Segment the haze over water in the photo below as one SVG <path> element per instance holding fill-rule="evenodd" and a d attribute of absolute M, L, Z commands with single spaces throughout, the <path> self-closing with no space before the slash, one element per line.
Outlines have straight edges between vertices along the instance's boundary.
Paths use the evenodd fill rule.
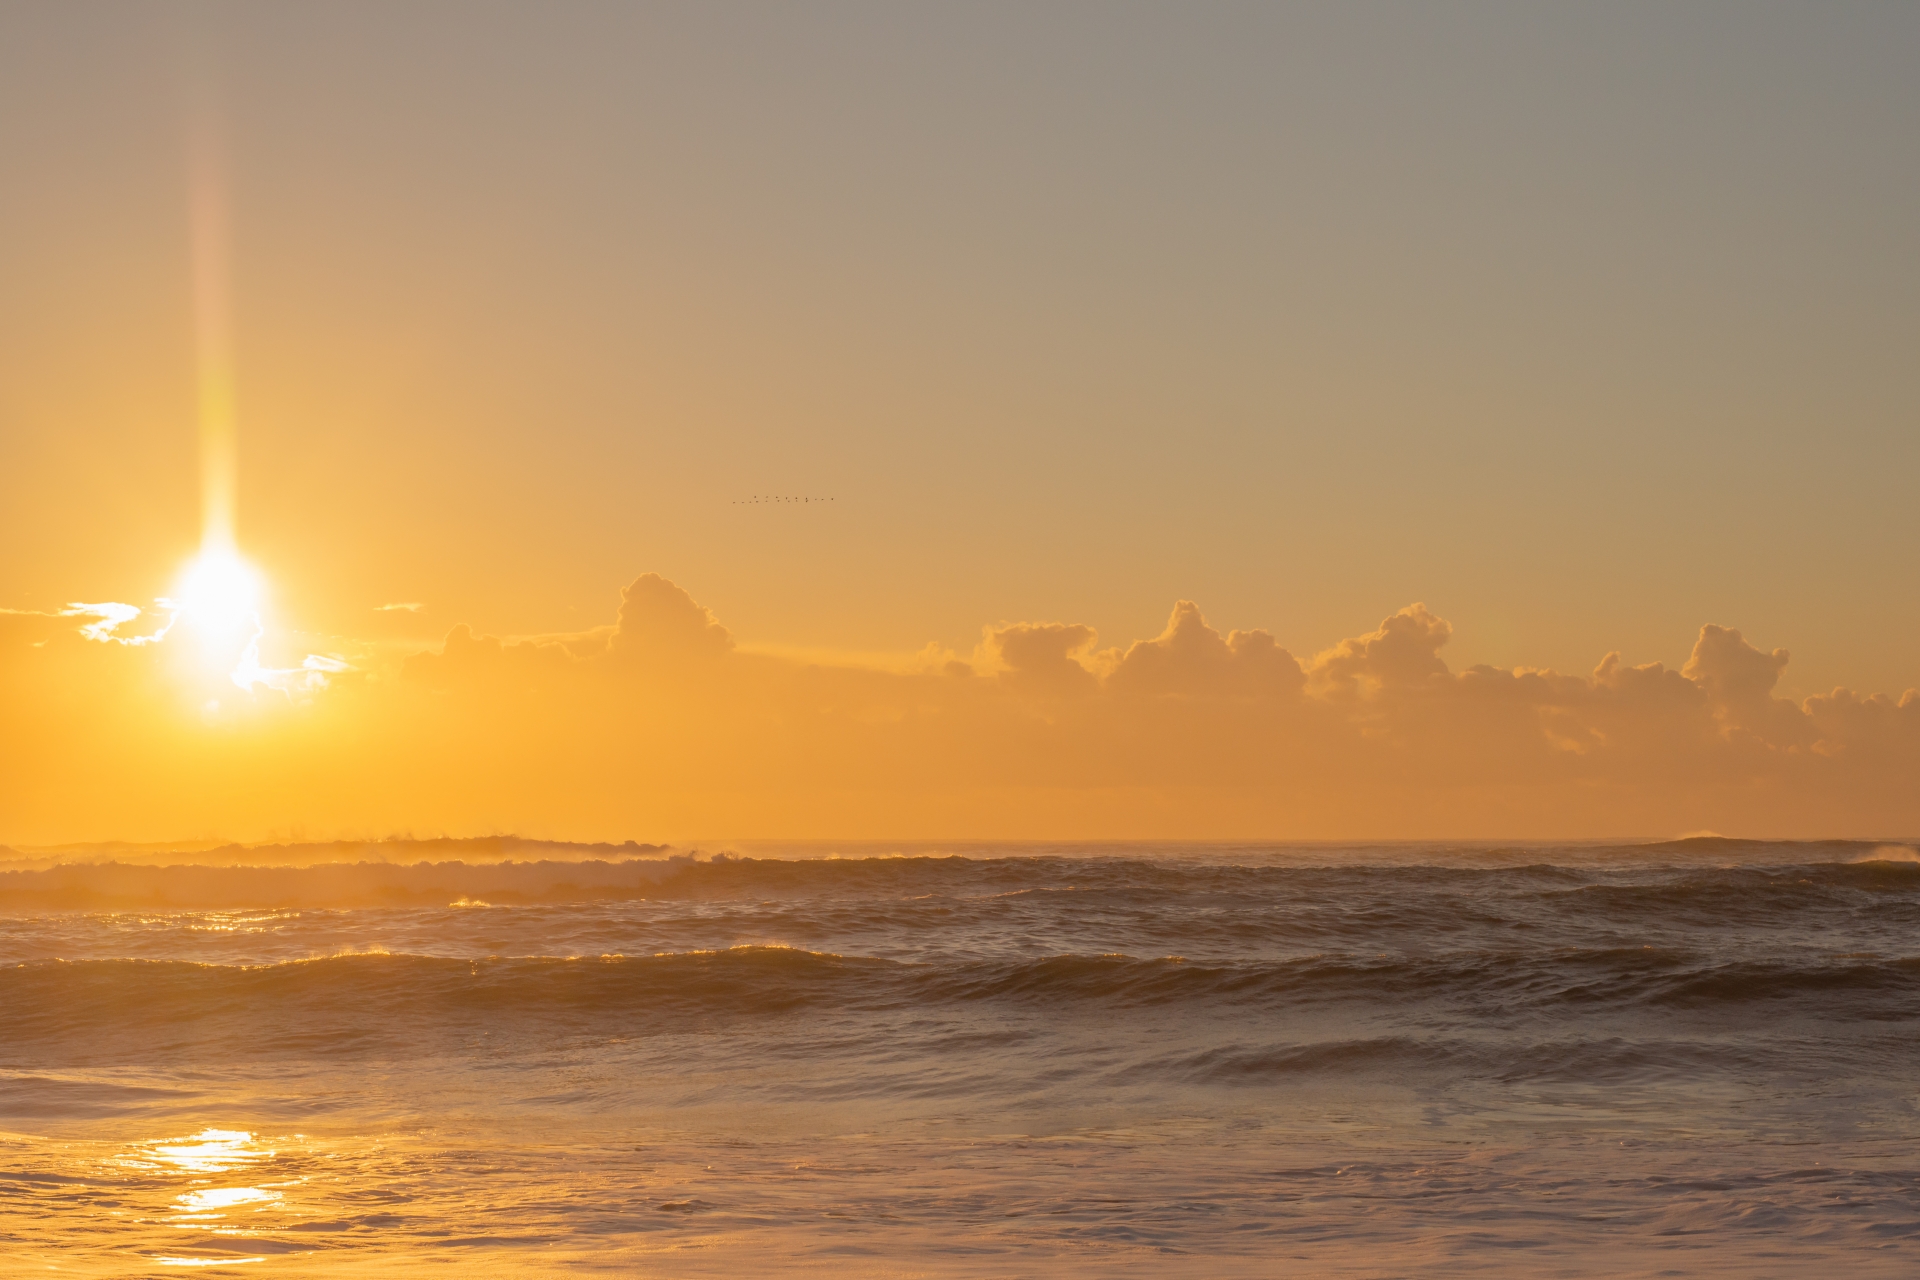
<path fill-rule="evenodd" d="M 723 1275 L 780 1265 L 880 1275 L 1143 1274 L 1762 1274 L 1843 1263 L 1850 1274 L 1910 1274 L 1920 1219 L 1915 1092 L 1920 855 L 1910 846 L 1697 840 L 1648 845 L 1090 846 L 760 850 L 761 857 L 521 846 L 541 860 L 411 862 L 419 846 L 363 847 L 388 860 L 300 865 L 315 849 L 255 850 L 255 867 L 86 865 L 0 871 L 0 994 L 10 1015 L 1 1080 L 9 1269 L 107 1275 L 178 1265 L 293 1275 L 444 1264 Z"/>

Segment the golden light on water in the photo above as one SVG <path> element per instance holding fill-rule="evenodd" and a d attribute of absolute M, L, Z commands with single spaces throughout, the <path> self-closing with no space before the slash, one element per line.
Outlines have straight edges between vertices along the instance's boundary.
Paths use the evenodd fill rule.
<path fill-rule="evenodd" d="M 189 1192 L 177 1197 L 177 1201 L 186 1209 L 205 1217 L 220 1217 L 219 1211 L 241 1205 L 272 1202 L 282 1198 L 280 1192 L 254 1187 L 227 1187 Z"/>
<path fill-rule="evenodd" d="M 257 1256 L 230 1258 L 198 1258 L 163 1256 L 155 1259 L 156 1263 L 163 1266 L 186 1267 L 225 1266 L 266 1261 L 265 1256 Z"/>
<path fill-rule="evenodd" d="M 161 1142 L 147 1148 L 146 1153 L 163 1167 L 175 1172 L 194 1174 L 224 1173 L 256 1162 L 273 1154 L 254 1146 L 252 1132 L 207 1128 L 188 1138 Z"/>
<path fill-rule="evenodd" d="M 248 1172 L 271 1162 L 278 1152 L 259 1143 L 250 1131 L 207 1128 L 187 1137 L 146 1144 L 122 1158 L 124 1164 L 184 1180 L 184 1188 L 172 1194 L 169 1209 L 160 1224 L 174 1229 L 205 1232 L 221 1240 L 244 1240 L 261 1234 L 261 1227 L 254 1225 L 246 1215 L 273 1210 L 285 1197 L 281 1188 L 289 1183 L 267 1184 L 248 1181 Z M 188 1268 L 234 1265 L 266 1261 L 265 1256 L 216 1253 L 159 1254 L 151 1259 L 158 1266 Z"/>

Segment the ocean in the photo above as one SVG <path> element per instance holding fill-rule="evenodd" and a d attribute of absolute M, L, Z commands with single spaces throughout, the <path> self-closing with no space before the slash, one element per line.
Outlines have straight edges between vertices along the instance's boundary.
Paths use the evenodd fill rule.
<path fill-rule="evenodd" d="M 506 840 L 4 855 L 0 876 L 0 1270 L 9 1275 L 411 1275 L 443 1268 L 490 1274 L 945 1276 L 1915 1275 L 1920 1268 L 1920 856 L 1910 843 L 1696 840 L 1630 844 L 736 846 L 703 852 Z"/>

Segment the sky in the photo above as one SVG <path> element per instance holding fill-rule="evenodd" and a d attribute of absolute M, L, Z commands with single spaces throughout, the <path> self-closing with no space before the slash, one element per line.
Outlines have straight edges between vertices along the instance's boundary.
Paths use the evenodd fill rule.
<path fill-rule="evenodd" d="M 1920 684 L 1920 567 L 1911 498 L 1920 421 L 1920 12 L 1907 5 L 1227 5 L 1 4 L 0 28 L 0 610 L 2 841 L 417 829 L 578 835 L 1573 835 L 1737 827 L 1813 833 L 1920 829 L 1907 689 Z M 145 646 L 202 543 L 207 191 L 215 192 L 235 455 L 233 536 L 264 592 L 256 684 L 161 660 L 192 628 Z M 725 631 L 724 656 L 658 706 L 611 644 L 634 584 L 659 581 Z M 1131 702 L 1118 672 L 1130 645 L 1159 638 L 1182 600 L 1219 636 L 1264 634 L 1294 667 L 1261 684 L 1214 674 Z M 1392 618 L 1445 620 L 1440 711 L 1399 706 L 1395 680 L 1339 676 L 1340 645 L 1394 634 Z M 1694 727 L 1646 737 L 1598 726 L 1596 665 L 1617 651 L 1615 672 L 1661 664 Z M 457 628 L 554 665 L 510 697 L 432 674 Z M 478 755 L 475 725 L 527 744 L 385 792 L 368 740 Z M 1588 682 L 1524 697 L 1526 722 L 1489 728 L 1464 692 L 1479 664 Z M 1044 626 L 1090 682 L 1076 711 L 1020 666 Z M 1773 680 L 1744 711 L 1711 672 L 1752 652 Z M 1101 772 L 1048 771 L 1118 735 L 1160 743 Z M 145 609 L 105 639 L 79 637 L 75 601 Z M 1870 727 L 1828 719 L 1835 687 L 1889 697 Z M 670 769 L 634 724 L 714 739 Z M 1438 724 L 1483 746 L 1477 774 L 1448 777 Z M 739 746 L 777 710 L 790 754 Z M 1540 750 L 1586 761 L 1563 777 L 1528 774 Z M 892 738 L 841 742 L 846 724 L 912 724 Z"/>

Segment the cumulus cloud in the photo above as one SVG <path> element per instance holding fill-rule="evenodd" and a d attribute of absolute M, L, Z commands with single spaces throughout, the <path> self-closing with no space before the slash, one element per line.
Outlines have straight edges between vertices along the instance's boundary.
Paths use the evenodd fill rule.
<path fill-rule="evenodd" d="M 1813 726 L 1802 709 L 1772 695 L 1781 673 L 1789 661 L 1789 652 L 1781 647 L 1765 653 L 1746 642 L 1739 631 L 1709 624 L 1703 627 L 1693 651 L 1681 674 L 1698 686 L 1713 705 L 1716 717 L 1729 729 L 1756 734 L 1765 740 L 1804 743 L 1811 740 Z"/>
<path fill-rule="evenodd" d="M 571 666 L 576 660 L 563 643 L 539 640 L 507 641 L 489 635 L 476 635 L 467 623 L 456 624 L 446 635 L 440 653 L 424 652 L 406 657 L 402 670 L 407 678 L 432 687 L 444 688 L 475 681 L 494 683 L 516 676 L 531 680 L 551 676 Z"/>
<path fill-rule="evenodd" d="M 1010 688 L 1037 693 L 1057 695 L 1089 694 L 1097 688 L 1097 678 L 1082 660 L 1091 650 L 1098 636 L 1091 628 L 1076 624 L 1046 623 L 1022 623 L 985 629 L 975 665 L 993 672 Z"/>
<path fill-rule="evenodd" d="M 1310 673 L 1319 689 L 1341 696 L 1352 696 L 1385 690 L 1410 688 L 1445 680 L 1450 673 L 1438 653 L 1451 637 L 1452 625 L 1430 613 L 1424 604 L 1414 603 L 1384 620 L 1374 632 L 1345 640 L 1315 657 Z"/>
<path fill-rule="evenodd" d="M 1788 652 L 1754 646 L 1738 630 L 1705 625 L 1680 670 L 1608 653 L 1589 674 L 1446 663 L 1450 623 L 1416 603 L 1300 662 L 1264 630 L 1218 630 L 1193 601 L 1177 601 L 1160 635 L 1102 649 L 1093 628 L 1072 622 L 1013 622 L 987 627 L 969 660 L 932 645 L 914 662 L 883 668 L 753 653 L 681 585 L 649 573 L 625 587 L 609 624 L 573 635 L 509 638 L 453 626 L 441 644 L 249 727 L 213 735 L 161 698 L 153 650 L 87 643 L 77 632 L 105 615 L 0 614 L 0 815 L 56 826 L 74 813 L 101 815 L 89 835 L 137 835 L 112 821 L 217 823 L 226 835 L 299 821 L 314 829 L 516 830 L 594 839 L 704 835 L 1368 836 L 1575 836 L 1710 828 L 1758 834 L 1910 834 L 1920 827 L 1920 698 L 1838 691 L 1796 703 L 1776 696 Z"/>
<path fill-rule="evenodd" d="M 1106 686 L 1115 692 L 1148 695 L 1279 697 L 1298 695 L 1306 680 L 1299 663 L 1264 630 L 1233 631 L 1224 637 L 1209 625 L 1196 604 L 1183 599 L 1176 604 L 1164 631 L 1157 638 L 1135 642 L 1123 652 L 1113 651 Z"/>
<path fill-rule="evenodd" d="M 733 635 L 682 588 L 654 572 L 640 576 L 623 591 L 610 652 L 624 659 L 716 657 L 734 649 Z"/>

